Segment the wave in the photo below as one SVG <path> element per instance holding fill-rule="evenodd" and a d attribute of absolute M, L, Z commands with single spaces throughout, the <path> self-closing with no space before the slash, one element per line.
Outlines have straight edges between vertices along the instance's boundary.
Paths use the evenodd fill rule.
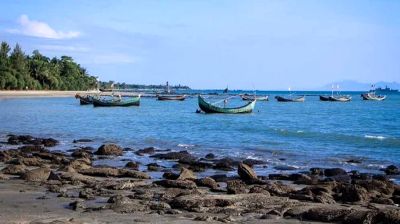
<path fill-rule="evenodd" d="M 377 139 L 382 140 L 386 139 L 386 137 L 377 135 L 376 136 L 374 135 L 366 135 L 363 137 L 371 139 Z"/>
<path fill-rule="evenodd" d="M 196 145 L 186 144 L 179 144 L 176 146 L 186 148 L 194 147 Z"/>

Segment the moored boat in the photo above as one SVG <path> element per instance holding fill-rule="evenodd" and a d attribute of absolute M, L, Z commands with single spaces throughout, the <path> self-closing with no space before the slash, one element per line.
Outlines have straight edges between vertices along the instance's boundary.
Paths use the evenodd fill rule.
<path fill-rule="evenodd" d="M 75 98 L 80 100 L 80 105 L 86 105 L 93 104 L 93 96 L 88 95 L 84 96 L 79 95 L 81 94 L 77 94 L 76 93 Z"/>
<path fill-rule="evenodd" d="M 351 98 L 353 97 L 346 95 L 340 95 L 336 96 L 331 96 L 329 97 L 329 101 L 340 102 L 347 102 L 351 101 Z"/>
<path fill-rule="evenodd" d="M 256 102 L 256 100 L 249 102 L 245 105 L 243 106 L 230 108 L 224 107 L 220 107 L 206 101 L 205 100 L 203 97 L 199 95 L 198 98 L 198 102 L 200 109 L 206 113 L 223 113 L 232 114 L 247 113 L 251 113 L 254 109 Z"/>
<path fill-rule="evenodd" d="M 93 98 L 93 105 L 96 107 L 108 107 L 119 106 L 123 107 L 130 106 L 139 106 L 140 104 L 140 95 L 139 96 L 131 97 L 130 97 L 127 99 L 118 98 L 118 99 L 113 98 L 111 99 L 103 99 Z"/>
<path fill-rule="evenodd" d="M 249 95 L 243 94 L 245 95 L 241 95 L 242 100 L 247 101 L 252 101 L 256 100 L 259 101 L 267 101 L 269 100 L 269 96 L 255 96 Z"/>
<path fill-rule="evenodd" d="M 186 95 L 157 95 L 157 100 L 164 101 L 182 101 L 186 99 Z"/>
<path fill-rule="evenodd" d="M 321 101 L 330 101 L 329 98 L 331 96 L 327 96 L 321 95 L 319 97 Z"/>
<path fill-rule="evenodd" d="M 275 96 L 275 99 L 279 102 L 304 102 L 305 100 L 305 96 L 295 96 L 285 97 L 279 96 Z"/>
<path fill-rule="evenodd" d="M 361 94 L 361 96 L 363 99 L 364 100 L 370 100 L 381 101 L 385 100 L 387 96 L 385 95 L 376 95 L 376 93 L 374 92 L 370 92 L 366 93 Z"/>

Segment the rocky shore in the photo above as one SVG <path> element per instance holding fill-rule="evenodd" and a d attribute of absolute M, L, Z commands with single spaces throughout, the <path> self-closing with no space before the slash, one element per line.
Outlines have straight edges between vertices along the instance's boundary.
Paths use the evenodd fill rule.
<path fill-rule="evenodd" d="M 57 139 L 10 135 L 0 148 L 0 219 L 0 223 L 92 223 L 129 223 L 134 222 L 219 223 L 223 222 L 260 223 L 400 223 L 400 187 L 389 179 L 395 175 L 400 175 L 400 169 L 395 166 L 389 166 L 379 174 L 360 173 L 356 171 L 349 172 L 340 168 L 311 168 L 308 172 L 292 173 L 278 173 L 261 176 L 254 171 L 253 167 L 266 165 L 264 161 L 248 159 L 241 161 L 231 158 L 221 158 L 211 153 L 199 159 L 187 151 L 162 150 L 151 147 L 133 151 L 137 155 L 154 159 L 155 163 L 141 164 L 136 161 L 124 160 L 126 167 L 117 167 L 98 165 L 103 160 L 123 156 L 129 149 L 125 149 L 115 144 L 105 144 L 96 148 L 85 146 L 74 148 L 66 152 L 57 151 Z M 226 172 L 234 172 L 238 175 L 219 174 L 200 178 L 198 173 L 210 169 Z M 172 167 L 163 167 L 157 161 L 172 161 Z M 74 142 L 90 142 L 90 139 L 79 139 Z M 163 174 L 160 179 L 154 173 Z"/>

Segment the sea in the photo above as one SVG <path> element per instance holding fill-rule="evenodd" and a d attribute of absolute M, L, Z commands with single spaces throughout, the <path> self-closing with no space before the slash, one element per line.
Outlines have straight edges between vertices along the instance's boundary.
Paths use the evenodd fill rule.
<path fill-rule="evenodd" d="M 50 137 L 60 140 L 60 145 L 56 150 L 67 151 L 85 144 L 95 147 L 107 142 L 114 142 L 128 149 L 124 159 L 138 160 L 143 163 L 150 162 L 150 158 L 143 158 L 132 153 L 137 149 L 151 146 L 163 150 L 169 149 L 175 151 L 186 150 L 199 157 L 212 153 L 219 158 L 228 157 L 239 159 L 254 159 L 266 161 L 266 165 L 256 167 L 258 175 L 267 175 L 274 172 L 294 172 L 305 171 L 313 167 L 340 167 L 349 171 L 354 170 L 372 173 L 383 173 L 381 169 L 392 164 L 400 167 L 400 94 L 390 94 L 385 101 L 363 101 L 360 96 L 361 92 L 342 92 L 352 96 L 352 102 L 319 102 L 319 94 L 331 95 L 331 92 L 298 92 L 294 94 L 307 95 L 304 103 L 280 103 L 273 98 L 277 95 L 286 96 L 289 92 L 256 91 L 257 96 L 269 95 L 270 101 L 257 101 L 253 114 L 210 114 L 196 113 L 198 106 L 197 92 L 203 94 L 209 102 L 218 102 L 225 98 L 221 91 L 207 90 L 193 90 L 187 93 L 192 94 L 184 101 L 158 101 L 154 98 L 142 97 L 140 107 L 103 108 L 90 105 L 81 106 L 74 97 L 62 98 L 0 98 L 0 141 L 6 141 L 8 134 L 27 134 L 39 137 Z M 236 91 L 231 93 L 227 105 L 236 106 L 246 104 L 236 94 L 254 94 L 254 92 Z M 73 139 L 93 139 L 91 143 L 72 143 Z M 120 160 L 110 160 L 109 163 L 124 165 Z M 164 162 L 166 167 L 169 162 Z M 0 149 L 8 146 L 3 145 Z M 396 182 L 400 181 L 394 177 Z"/>

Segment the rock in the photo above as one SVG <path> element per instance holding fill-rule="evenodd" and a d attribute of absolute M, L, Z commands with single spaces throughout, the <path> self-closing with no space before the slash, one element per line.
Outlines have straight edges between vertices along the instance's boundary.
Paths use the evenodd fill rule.
<path fill-rule="evenodd" d="M 350 183 L 352 179 L 348 174 L 344 174 L 346 175 L 337 175 L 328 177 L 323 181 L 333 181 L 341 183 Z"/>
<path fill-rule="evenodd" d="M 221 159 L 217 161 L 216 162 L 213 168 L 215 169 L 227 171 L 231 171 L 235 169 L 233 167 L 236 163 L 236 162 L 229 158 L 224 158 L 222 159 Z"/>
<path fill-rule="evenodd" d="M 108 167 L 93 167 L 88 169 L 80 170 L 78 172 L 84 175 L 92 176 L 107 177 L 128 177 L 142 179 L 150 179 L 150 177 L 145 173 L 139 171 L 124 169 L 120 169 Z"/>
<path fill-rule="evenodd" d="M 159 211 L 161 210 L 163 211 L 171 209 L 171 206 L 168 204 L 164 202 L 151 202 L 149 206 L 151 210 L 155 210 Z"/>
<path fill-rule="evenodd" d="M 148 210 L 147 206 L 139 202 L 141 201 L 133 200 L 132 200 L 127 197 L 119 195 L 109 198 L 108 202 L 111 205 L 107 206 L 115 212 L 124 213 L 130 213 L 140 211 L 144 211 Z"/>
<path fill-rule="evenodd" d="M 197 186 L 207 187 L 211 189 L 217 189 L 219 186 L 217 182 L 213 179 L 209 177 L 204 177 L 206 178 L 197 179 L 196 182 Z"/>
<path fill-rule="evenodd" d="M 338 208 L 332 207 L 315 207 L 317 208 L 312 208 L 307 211 L 307 212 L 303 214 L 302 218 L 306 219 L 307 220 L 317 221 L 328 222 L 339 222 L 343 220 L 345 216 L 349 215 L 352 211 L 349 209 Z"/>
<path fill-rule="evenodd" d="M 232 181 L 227 181 L 227 193 L 230 194 L 239 194 L 246 193 L 246 187 L 245 183 L 240 180 L 230 180 Z"/>
<path fill-rule="evenodd" d="M 45 152 L 45 150 L 43 146 L 37 145 L 24 145 L 26 146 L 22 146 L 18 148 L 21 152 L 26 153 L 41 152 Z"/>
<path fill-rule="evenodd" d="M 251 167 L 253 167 L 255 165 L 261 165 L 266 164 L 266 162 L 261 160 L 251 159 L 246 159 L 242 161 L 243 163 Z"/>
<path fill-rule="evenodd" d="M 5 175 L 0 173 L 0 180 L 7 180 L 10 178 Z"/>
<path fill-rule="evenodd" d="M 95 154 L 100 155 L 112 155 L 119 156 L 123 155 L 123 149 L 119 146 L 115 144 L 105 144 L 101 146 L 100 146 L 98 150 L 95 153 Z"/>
<path fill-rule="evenodd" d="M 379 223 L 391 223 L 396 224 L 400 223 L 400 210 L 398 209 L 386 209 L 384 210 L 379 212 L 376 217 L 376 220 L 379 220 Z"/>
<path fill-rule="evenodd" d="M 178 179 L 179 175 L 180 174 L 176 174 L 171 172 L 166 172 L 163 174 L 163 178 L 171 180 L 175 180 Z"/>
<path fill-rule="evenodd" d="M 139 164 L 135 162 L 129 161 L 131 162 L 128 162 L 125 166 L 125 167 L 135 170 L 139 170 Z"/>
<path fill-rule="evenodd" d="M 151 163 L 146 165 L 149 172 L 150 171 L 159 171 L 161 167 L 159 164 L 155 163 Z"/>
<path fill-rule="evenodd" d="M 84 203 L 83 203 L 80 201 L 73 201 L 75 202 L 71 202 L 69 205 L 73 211 L 74 209 L 75 211 L 80 209 L 84 209 L 85 207 Z"/>
<path fill-rule="evenodd" d="M 282 171 L 286 171 L 295 170 L 299 169 L 299 167 L 290 165 L 277 165 L 279 166 L 274 166 L 274 169 Z"/>
<path fill-rule="evenodd" d="M 310 171 L 311 175 L 323 175 L 324 171 L 324 169 L 320 168 L 310 168 Z"/>
<path fill-rule="evenodd" d="M 85 199 L 87 200 L 91 200 L 95 199 L 95 197 L 92 190 L 90 189 L 85 189 L 79 192 L 79 198 Z"/>
<path fill-rule="evenodd" d="M 395 204 L 393 200 L 389 198 L 376 197 L 371 200 L 372 203 L 382 204 L 389 205 L 393 205 Z"/>
<path fill-rule="evenodd" d="M 4 174 L 15 175 L 20 175 L 24 174 L 27 170 L 25 165 L 14 165 L 12 164 L 7 166 L 1 170 Z"/>
<path fill-rule="evenodd" d="M 46 147 L 53 147 L 57 145 L 58 143 L 58 141 L 52 138 L 47 138 L 49 139 L 42 139 L 42 144 Z"/>
<path fill-rule="evenodd" d="M 71 156 L 75 158 L 87 158 L 91 159 L 92 157 L 92 153 L 93 155 L 92 150 L 94 148 L 88 147 L 86 148 L 82 148 L 74 151 L 75 152 L 71 153 Z M 90 149 L 86 149 L 88 148 L 92 148 Z"/>
<path fill-rule="evenodd" d="M 158 159 L 171 160 L 192 159 L 196 159 L 190 153 L 185 150 L 184 151 L 176 152 L 172 152 L 160 154 L 156 154 L 149 157 L 152 157 Z"/>
<path fill-rule="evenodd" d="M 87 184 L 92 184 L 95 180 L 94 178 L 90 177 L 74 172 L 66 172 L 60 175 L 60 176 L 62 180 L 64 180 L 74 182 L 81 182 Z"/>
<path fill-rule="evenodd" d="M 265 189 L 272 195 L 275 196 L 288 196 L 290 192 L 291 193 L 295 192 L 295 190 L 289 186 L 287 185 L 285 185 L 280 182 L 270 182 L 265 185 L 261 186 Z"/>
<path fill-rule="evenodd" d="M 151 155 L 155 153 L 155 148 L 153 147 L 146 147 L 148 148 L 141 149 L 135 152 L 136 155 L 143 156 L 145 154 L 149 154 Z"/>
<path fill-rule="evenodd" d="M 76 139 L 78 140 L 73 140 L 73 143 L 82 143 L 93 142 L 93 140 L 89 139 Z"/>
<path fill-rule="evenodd" d="M 254 186 L 250 189 L 249 193 L 259 193 L 270 196 L 270 193 L 266 190 L 263 188 L 259 186 Z"/>
<path fill-rule="evenodd" d="M 314 179 L 307 175 L 299 173 L 294 173 L 289 176 L 289 179 L 292 181 L 294 181 L 294 184 L 301 184 L 310 185 L 316 183 L 317 181 L 318 180 Z"/>
<path fill-rule="evenodd" d="M 234 204 L 235 200 L 230 197 L 226 197 L 218 195 L 182 195 L 184 196 L 175 197 L 170 204 L 172 208 L 179 209 L 181 209 L 189 211 L 201 211 L 201 207 L 209 208 L 222 207 L 226 207 Z"/>
<path fill-rule="evenodd" d="M 269 174 L 268 177 L 271 180 L 290 180 L 290 175 L 288 174 Z"/>
<path fill-rule="evenodd" d="M 51 170 L 48 168 L 38 168 L 33 170 L 28 171 L 21 175 L 21 178 L 27 181 L 38 182 L 47 181 L 50 175 Z"/>
<path fill-rule="evenodd" d="M 386 175 L 400 175 L 400 169 L 397 167 L 393 165 L 391 165 L 387 167 L 384 171 Z"/>
<path fill-rule="evenodd" d="M 51 180 L 60 181 L 62 180 L 60 176 L 61 175 L 56 174 L 55 172 L 51 171 L 47 180 Z"/>
<path fill-rule="evenodd" d="M 88 161 L 81 158 L 81 159 L 74 160 L 70 162 L 69 167 L 75 170 L 82 170 L 91 168 L 90 162 L 92 161 L 90 161 L 88 165 Z"/>
<path fill-rule="evenodd" d="M 24 158 L 20 158 L 10 161 L 10 163 L 14 164 L 30 166 L 41 166 L 45 164 L 45 161 L 44 161 L 39 158 L 34 157 L 32 158 L 22 157 Z"/>
<path fill-rule="evenodd" d="M 364 201 L 368 200 L 369 196 L 367 190 L 364 188 L 358 185 L 350 184 L 343 184 L 345 185 L 340 185 L 333 190 L 337 193 L 339 199 L 344 202 L 355 202 Z"/>
<path fill-rule="evenodd" d="M 188 180 L 161 180 L 160 181 L 156 181 L 152 182 L 154 183 L 161 186 L 169 188 L 175 188 L 188 189 L 192 189 L 197 188 L 196 184 L 192 181 Z"/>
<path fill-rule="evenodd" d="M 215 155 L 212 153 L 208 153 L 205 157 L 205 158 L 210 160 L 215 158 Z"/>
<path fill-rule="evenodd" d="M 361 161 L 356 159 L 350 159 L 346 161 L 346 163 L 350 163 L 359 164 L 361 163 Z"/>
<path fill-rule="evenodd" d="M 256 174 L 252 168 L 251 168 L 247 165 L 243 163 L 239 163 L 238 168 L 238 174 L 242 180 L 248 183 L 254 182 L 253 181 L 258 179 Z"/>
<path fill-rule="evenodd" d="M 228 178 L 226 174 L 215 174 L 217 175 L 213 175 L 209 177 L 213 179 L 217 182 L 225 182 L 231 179 L 229 177 Z"/>
<path fill-rule="evenodd" d="M 347 172 L 344 170 L 340 168 L 332 168 L 328 169 L 325 169 L 324 171 L 324 175 L 328 177 L 340 175 L 347 175 Z"/>
<path fill-rule="evenodd" d="M 376 211 L 364 211 L 356 210 L 354 211 L 353 211 L 344 218 L 343 223 L 346 224 L 370 224 L 375 223 L 375 218 L 378 212 Z"/>
<path fill-rule="evenodd" d="M 179 180 L 194 180 L 196 179 L 196 175 L 190 170 L 183 167 L 182 166 L 181 171 L 178 178 L 176 179 Z"/>

